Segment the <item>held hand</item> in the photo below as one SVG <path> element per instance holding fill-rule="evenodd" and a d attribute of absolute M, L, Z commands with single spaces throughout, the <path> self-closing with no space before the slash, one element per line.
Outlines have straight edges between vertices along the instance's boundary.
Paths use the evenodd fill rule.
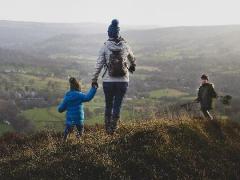
<path fill-rule="evenodd" d="M 98 84 L 97 81 L 92 81 L 92 87 L 97 89 L 98 88 Z"/>
<path fill-rule="evenodd" d="M 129 68 L 129 72 L 132 73 L 136 70 L 136 69 L 135 65 L 131 65 Z"/>

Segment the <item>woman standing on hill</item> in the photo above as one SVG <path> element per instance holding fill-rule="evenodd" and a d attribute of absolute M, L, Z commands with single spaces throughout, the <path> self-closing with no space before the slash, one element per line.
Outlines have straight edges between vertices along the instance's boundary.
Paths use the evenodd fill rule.
<path fill-rule="evenodd" d="M 99 56 L 97 60 L 95 72 L 93 76 L 92 83 L 93 85 L 97 85 L 98 78 L 100 73 L 102 69 L 104 69 L 103 78 L 103 88 L 105 96 L 105 126 L 107 134 L 113 134 L 117 128 L 117 124 L 120 118 L 120 112 L 123 99 L 126 93 L 128 88 L 129 78 L 129 72 L 134 73 L 136 65 L 135 60 L 133 53 L 131 49 L 127 43 L 119 34 L 120 29 L 118 20 L 114 19 L 108 29 L 108 34 L 109 38 L 104 44 L 100 51 Z M 129 61 L 130 65 L 126 62 Z"/>

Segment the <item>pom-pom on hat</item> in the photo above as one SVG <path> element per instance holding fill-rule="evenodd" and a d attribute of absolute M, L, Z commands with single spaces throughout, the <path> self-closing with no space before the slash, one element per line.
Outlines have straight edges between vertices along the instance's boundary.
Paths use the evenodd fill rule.
<path fill-rule="evenodd" d="M 119 38 L 120 27 L 119 26 L 119 21 L 117 19 L 113 19 L 109 27 L 108 28 L 108 34 L 109 38 L 114 38 L 115 39 Z"/>

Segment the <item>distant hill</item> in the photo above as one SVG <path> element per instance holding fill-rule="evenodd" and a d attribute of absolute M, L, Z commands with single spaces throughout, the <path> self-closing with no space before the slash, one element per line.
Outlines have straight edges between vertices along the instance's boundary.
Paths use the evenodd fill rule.
<path fill-rule="evenodd" d="M 151 30 L 135 31 L 128 31 L 125 35 L 137 48 L 139 53 L 144 53 L 150 57 L 154 55 L 155 57 L 159 56 L 163 53 L 170 53 L 173 51 L 183 58 L 193 58 L 199 57 L 204 58 L 208 57 L 218 59 L 219 56 L 231 55 L 231 56 L 240 54 L 240 49 L 239 51 L 240 43 L 240 28 L 239 24 L 234 26 L 220 26 L 186 27 L 176 27 L 156 29 Z M 170 54 L 170 60 L 175 58 Z"/>
<path fill-rule="evenodd" d="M 0 20 L 0 47 L 13 48 L 20 48 L 23 46 L 30 46 L 34 43 L 46 40 L 46 39 L 63 34 L 77 34 L 81 35 L 98 34 L 102 34 L 107 32 L 108 24 L 94 23 L 49 23 L 33 22 L 11 21 Z M 123 31 L 135 29 L 151 29 L 156 27 L 154 26 L 123 26 Z"/>
<path fill-rule="evenodd" d="M 218 122 L 212 121 L 190 120 L 185 119 L 180 121 L 146 121 L 122 126 L 113 137 L 106 135 L 102 127 L 88 127 L 85 135 L 78 142 L 73 135 L 67 143 L 62 143 L 62 135 L 58 133 L 44 131 L 31 135 L 7 134 L 0 138 L 0 179 L 103 179 L 209 179 L 240 179 L 240 125 L 231 121 Z"/>
<path fill-rule="evenodd" d="M 137 55 L 144 61 L 147 57 L 148 62 L 156 62 L 167 59 L 171 60 L 184 59 L 188 58 L 192 59 L 203 58 L 201 59 L 211 58 L 214 60 L 221 60 L 226 57 L 232 61 L 240 56 L 240 25 L 225 26 L 210 26 L 188 27 L 178 27 L 160 28 L 148 27 L 151 29 L 146 29 L 143 27 L 121 27 L 121 33 L 132 46 Z M 11 49 L 16 49 L 34 54 L 36 53 L 49 56 L 58 54 L 73 55 L 96 56 L 100 47 L 107 38 L 107 33 L 106 33 L 108 25 L 103 24 L 89 23 L 70 24 L 62 23 L 40 23 L 26 22 L 4 21 L 0 21 L 0 48 Z"/>
<path fill-rule="evenodd" d="M 142 30 L 131 30 L 122 32 L 123 37 L 132 45 L 137 55 L 146 58 L 146 56 L 154 61 L 161 60 L 165 54 L 169 60 L 173 60 L 181 58 L 185 58 L 211 57 L 216 59 L 219 56 L 234 56 L 240 54 L 239 46 L 240 42 L 240 26 L 236 25 L 237 26 L 217 26 L 195 27 L 177 27 Z M 107 40 L 107 34 L 95 34 L 91 35 L 71 34 L 68 33 L 55 36 L 36 44 L 36 47 L 42 52 L 55 53 L 80 54 L 96 55 L 98 50 L 103 43 L 103 42 Z"/>
<path fill-rule="evenodd" d="M 61 34 L 74 34 L 72 33 L 81 34 L 91 34 L 102 33 L 106 31 L 105 28 L 106 28 L 104 24 L 90 23 L 81 23 L 77 24 L 65 23 L 46 23 L 28 22 L 6 21 L 0 21 L 0 47 L 8 47 L 12 48 L 17 47 L 29 45 L 35 42 L 37 42 L 42 41 L 54 36 Z"/>

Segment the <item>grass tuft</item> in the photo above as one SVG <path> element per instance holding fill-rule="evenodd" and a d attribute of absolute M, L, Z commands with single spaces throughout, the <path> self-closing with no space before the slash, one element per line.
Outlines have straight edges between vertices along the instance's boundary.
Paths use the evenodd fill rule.
<path fill-rule="evenodd" d="M 66 143 L 62 143 L 62 134 L 50 131 L 43 131 L 30 135 L 24 135 L 13 133 L 7 134 L 0 138 L 0 179 L 97 179 L 240 179 L 240 124 L 230 121 L 209 121 L 185 119 L 180 121 L 165 121 L 161 120 L 147 121 L 129 124 L 122 124 L 117 133 L 113 136 L 106 135 L 102 126 L 90 126 L 86 127 L 86 132 L 79 141 L 73 134 Z"/>

